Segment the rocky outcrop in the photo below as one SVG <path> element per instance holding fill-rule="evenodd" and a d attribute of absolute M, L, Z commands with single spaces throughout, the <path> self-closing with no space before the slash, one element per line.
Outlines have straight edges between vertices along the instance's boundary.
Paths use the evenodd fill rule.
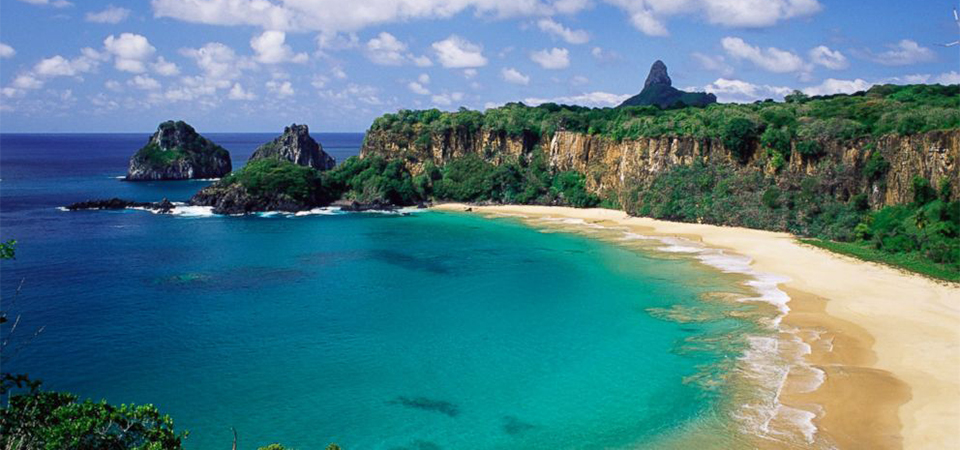
<path fill-rule="evenodd" d="M 232 169 L 229 151 L 200 135 L 189 125 L 182 121 L 168 121 L 160 124 L 145 146 L 135 153 L 131 159 L 126 177 L 128 181 L 201 179 L 206 178 L 219 178 L 229 173 Z"/>
<path fill-rule="evenodd" d="M 103 200 L 91 200 L 74 203 L 65 207 L 68 211 L 89 210 L 111 210 L 134 209 L 144 209 L 155 210 L 161 213 L 170 213 L 175 206 L 166 198 L 159 202 L 139 202 L 115 198 Z"/>
<path fill-rule="evenodd" d="M 661 108 L 669 108 L 689 106 L 706 106 L 717 101 L 715 94 L 695 92 L 685 92 L 672 87 L 672 81 L 668 74 L 666 65 L 658 59 L 652 66 L 644 83 L 644 87 L 640 93 L 624 101 L 619 107 L 630 106 L 642 106 L 655 105 Z"/>
<path fill-rule="evenodd" d="M 336 166 L 336 162 L 330 155 L 323 151 L 322 146 L 310 136 L 307 125 L 293 124 L 286 128 L 281 136 L 268 143 L 264 144 L 257 148 L 250 158 L 250 161 L 262 159 L 278 159 L 292 162 L 299 165 L 310 167 L 321 171 L 332 169 Z"/>
<path fill-rule="evenodd" d="M 420 146 L 394 134 L 372 131 L 365 138 L 360 157 L 375 155 L 406 160 L 412 173 L 419 173 L 427 159 L 441 165 L 453 158 L 472 153 L 496 164 L 513 157 L 528 158 L 538 148 L 547 156 L 550 166 L 559 171 L 573 170 L 586 175 L 586 190 L 603 198 L 616 198 L 623 202 L 632 191 L 649 186 L 656 177 L 672 167 L 692 164 L 698 161 L 730 164 L 745 173 L 761 171 L 778 178 L 801 178 L 805 176 L 843 176 L 835 181 L 838 196 L 846 198 L 859 193 L 867 193 L 869 204 L 875 208 L 912 201 L 912 180 L 915 175 L 936 182 L 944 178 L 950 180 L 953 198 L 960 198 L 960 130 L 937 131 L 908 136 L 890 135 L 874 139 L 864 139 L 846 142 L 828 141 L 823 143 L 824 155 L 814 158 L 801 157 L 796 151 L 785 167 L 777 171 L 772 169 L 756 143 L 752 155 L 745 163 L 740 161 L 717 140 L 688 137 L 664 137 L 618 141 L 589 134 L 561 131 L 539 140 L 534 136 L 510 136 L 481 130 L 476 133 L 453 134 L 447 133 L 433 136 L 428 146 Z M 861 173 L 873 148 L 891 164 L 889 170 L 878 180 L 869 180 Z"/>
<path fill-rule="evenodd" d="M 252 193 L 240 183 L 224 184 L 216 183 L 201 190 L 190 199 L 189 204 L 195 206 L 207 206 L 212 207 L 212 212 L 216 214 L 233 215 L 241 215 L 255 212 L 274 211 L 296 212 L 310 209 L 316 206 L 306 202 L 298 201 L 282 193 L 262 193 L 256 194 Z"/>

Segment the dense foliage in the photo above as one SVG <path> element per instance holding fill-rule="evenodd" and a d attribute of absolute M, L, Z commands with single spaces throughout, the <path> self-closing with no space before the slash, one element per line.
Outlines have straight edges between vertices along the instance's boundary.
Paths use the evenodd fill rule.
<path fill-rule="evenodd" d="M 321 177 L 320 172 L 312 168 L 298 165 L 288 161 L 273 159 L 262 159 L 249 162 L 241 169 L 231 173 L 222 179 L 221 183 L 225 185 L 239 183 L 253 195 L 274 194 L 280 194 L 288 196 L 296 201 L 308 204 L 322 202 L 324 193 L 321 187 Z"/>
<path fill-rule="evenodd" d="M 77 397 L 68 393 L 46 392 L 34 392 L 12 396 L 8 404 L 0 413 L 0 448 L 45 449 L 51 450 L 68 449 L 86 450 L 105 449 L 170 450 L 182 448 L 182 441 L 187 433 L 175 433 L 172 418 L 160 414 L 153 405 L 138 406 L 132 405 L 113 406 L 103 402 L 77 402 Z"/>
<path fill-rule="evenodd" d="M 158 143 L 153 141 L 153 136 L 150 142 L 136 153 L 135 158 L 147 166 L 152 168 L 161 169 L 178 160 L 188 161 L 196 165 L 208 165 L 212 160 L 229 159 L 229 154 L 227 150 L 200 135 L 188 124 L 182 121 L 167 121 L 160 124 L 157 133 Z"/>
<path fill-rule="evenodd" d="M 806 141 L 845 140 L 893 133 L 907 135 L 934 130 L 960 127 L 960 86 L 922 85 L 881 85 L 859 93 L 810 97 L 797 93 L 787 97 L 787 102 L 762 101 L 751 104 L 715 104 L 702 108 L 663 109 L 653 106 L 609 108 L 589 108 L 548 103 L 535 107 L 514 103 L 480 112 L 462 109 L 457 112 L 442 112 L 436 109 L 416 111 L 406 110 L 382 116 L 375 120 L 369 130 L 393 133 L 396 137 L 423 147 L 429 143 L 431 134 L 452 132 L 467 133 L 483 129 L 515 136 L 545 136 L 561 129 L 605 136 L 617 140 L 680 135 L 704 139 L 723 139 L 736 130 L 740 141 L 766 138 L 784 156 L 788 156 L 790 139 L 798 137 Z M 805 150 L 816 151 L 815 144 L 809 144 Z M 728 124 L 735 121 L 740 123 L 732 129 Z"/>

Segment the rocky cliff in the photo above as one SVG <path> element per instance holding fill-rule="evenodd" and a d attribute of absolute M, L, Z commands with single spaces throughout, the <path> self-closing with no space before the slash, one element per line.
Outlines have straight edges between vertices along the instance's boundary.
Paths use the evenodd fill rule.
<path fill-rule="evenodd" d="M 151 136 L 146 145 L 134 154 L 130 161 L 126 180 L 133 181 L 158 180 L 176 180 L 202 178 L 219 178 L 229 173 L 232 169 L 229 151 L 200 135 L 189 125 L 182 121 L 168 121 L 160 124 L 156 132 Z"/>
<path fill-rule="evenodd" d="M 250 158 L 250 161 L 262 159 L 276 159 L 289 161 L 299 165 L 310 167 L 319 170 L 328 170 L 336 167 L 336 162 L 330 155 L 323 151 L 322 146 L 310 136 L 308 126 L 294 124 L 285 128 L 282 135 L 270 142 L 264 144 L 257 148 Z"/>
<path fill-rule="evenodd" d="M 936 182 L 944 178 L 950 179 L 953 198 L 960 198 L 960 130 L 937 131 L 909 136 L 890 135 L 875 139 L 863 139 L 847 142 L 824 142 L 822 156 L 804 158 L 795 151 L 784 167 L 776 170 L 756 142 L 751 157 L 742 163 L 716 139 L 702 140 L 690 137 L 664 137 L 617 141 L 594 135 L 561 131 L 542 138 L 532 135 L 513 136 L 482 129 L 476 133 L 448 132 L 431 136 L 429 145 L 424 146 L 392 133 L 371 131 L 365 138 L 360 157 L 377 154 L 387 158 L 403 158 L 414 173 L 419 173 L 425 161 L 430 160 L 439 165 L 472 152 L 497 165 L 508 158 L 526 158 L 537 149 L 544 152 L 553 168 L 560 171 L 573 170 L 586 175 L 586 189 L 602 198 L 614 198 L 622 202 L 633 190 L 648 187 L 658 175 L 675 166 L 692 164 L 697 161 L 729 164 L 744 173 L 763 172 L 777 179 L 800 179 L 807 176 L 832 176 L 833 194 L 844 200 L 859 193 L 867 193 L 869 204 L 873 207 L 909 202 L 912 198 L 912 178 L 917 175 Z M 863 174 L 863 168 L 874 148 L 889 164 L 889 170 L 873 181 Z"/>

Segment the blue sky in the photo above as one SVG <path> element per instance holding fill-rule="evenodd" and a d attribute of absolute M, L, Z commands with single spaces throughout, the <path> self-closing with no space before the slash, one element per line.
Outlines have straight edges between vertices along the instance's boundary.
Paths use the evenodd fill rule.
<path fill-rule="evenodd" d="M 797 88 L 813 95 L 857 91 L 876 83 L 960 83 L 960 46 L 944 47 L 940 44 L 959 39 L 950 1 L 718 0 L 160 0 L 131 2 L 86 0 L 0 0 L 0 130 L 7 132 L 148 132 L 166 118 L 184 119 L 202 131 L 277 131 L 290 122 L 308 123 L 313 131 L 363 131 L 376 116 L 403 108 L 482 109 L 516 100 L 532 104 L 546 101 L 593 106 L 612 106 L 640 90 L 652 62 L 659 58 L 666 63 L 676 87 L 716 93 L 721 102 L 779 98 Z"/>

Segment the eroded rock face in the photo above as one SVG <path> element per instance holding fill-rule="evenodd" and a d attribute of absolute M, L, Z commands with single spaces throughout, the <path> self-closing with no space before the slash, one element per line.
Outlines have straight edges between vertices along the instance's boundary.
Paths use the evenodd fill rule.
<path fill-rule="evenodd" d="M 322 146 L 310 136 L 308 126 L 294 124 L 286 128 L 281 136 L 268 143 L 264 144 L 257 148 L 250 158 L 249 161 L 272 158 L 289 161 L 299 165 L 310 167 L 320 170 L 327 170 L 332 169 L 336 166 L 336 162 L 330 155 L 323 151 Z"/>
<path fill-rule="evenodd" d="M 146 146 L 140 149 L 131 159 L 125 179 L 129 181 L 197 179 L 222 177 L 230 172 L 232 168 L 229 152 L 196 132 L 194 128 L 182 121 L 168 121 L 160 124 L 157 130 L 150 138 Z"/>
<path fill-rule="evenodd" d="M 599 136 L 573 132 L 559 131 L 538 141 L 537 137 L 507 136 L 484 129 L 472 134 L 450 132 L 432 136 L 429 146 L 423 146 L 397 135 L 380 131 L 368 132 L 360 156 L 379 155 L 389 159 L 403 158 L 413 174 L 419 173 L 427 159 L 440 166 L 454 158 L 473 153 L 497 165 L 510 158 L 529 158 L 533 151 L 540 149 L 548 159 L 550 166 L 559 171 L 573 170 L 586 175 L 586 190 L 603 198 L 614 197 L 624 201 L 634 189 L 645 189 L 659 175 L 676 166 L 693 164 L 698 161 L 730 164 L 742 172 L 762 171 L 781 180 L 801 178 L 805 176 L 834 177 L 831 181 L 837 195 L 846 197 L 861 193 L 867 193 L 869 204 L 875 208 L 913 201 L 912 178 L 919 175 L 938 185 L 940 179 L 950 180 L 953 198 L 960 198 L 960 130 L 937 131 L 909 136 L 888 135 L 877 139 L 865 139 L 848 142 L 824 141 L 824 156 L 806 159 L 795 152 L 789 163 L 778 172 L 769 170 L 758 146 L 743 165 L 718 140 L 687 137 L 665 137 L 617 141 Z M 871 151 L 871 144 L 890 164 L 890 168 L 881 179 L 872 181 L 861 174 Z"/>

